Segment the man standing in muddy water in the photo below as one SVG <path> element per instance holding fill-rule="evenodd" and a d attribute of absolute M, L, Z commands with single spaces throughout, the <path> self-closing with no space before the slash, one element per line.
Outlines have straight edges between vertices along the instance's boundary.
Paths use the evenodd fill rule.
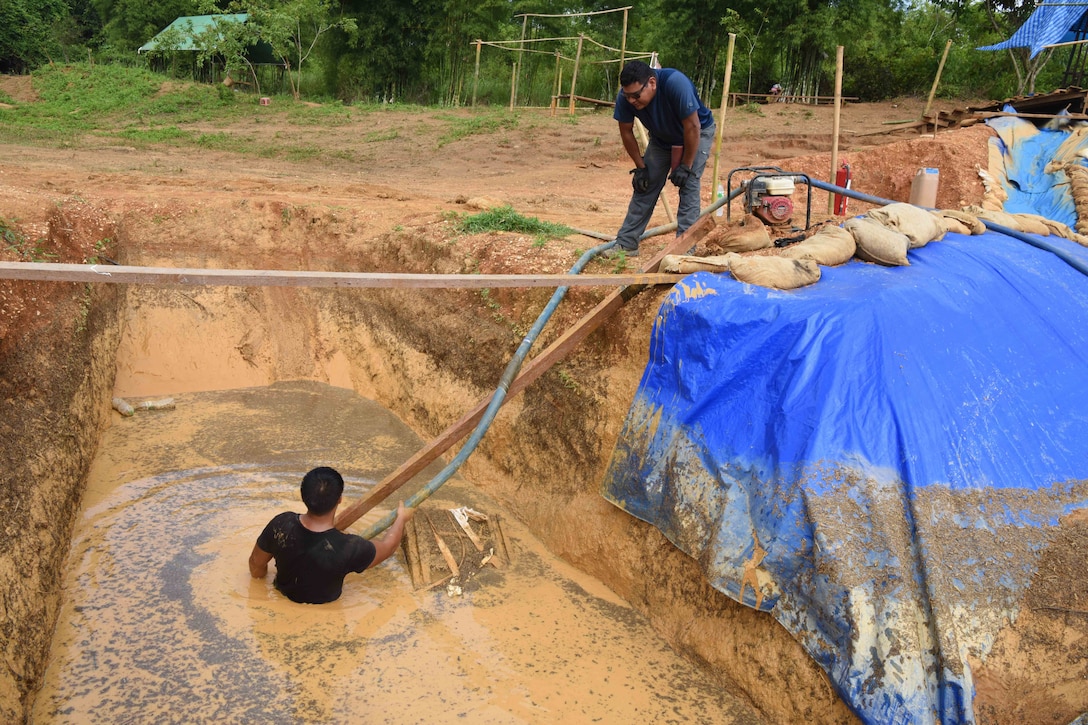
<path fill-rule="evenodd" d="M 414 514 L 414 509 L 405 507 L 402 501 L 398 506 L 396 519 L 384 536 L 371 542 L 357 535 L 343 533 L 334 527 L 336 510 L 342 499 L 344 484 L 342 476 L 332 467 L 317 467 L 303 477 L 300 489 L 302 500 L 308 511 L 304 514 L 288 512 L 279 514 L 268 523 L 258 538 L 249 558 L 250 573 L 255 579 L 267 576 L 268 563 L 275 558 L 277 571 L 274 584 L 279 591 L 294 602 L 318 604 L 334 601 L 341 596 L 344 577 L 350 572 L 360 573 L 385 561 L 400 543 L 405 526 Z"/>
<path fill-rule="evenodd" d="M 716 129 L 713 115 L 701 101 L 691 80 L 678 70 L 665 68 L 655 70 L 642 61 L 632 61 L 624 65 L 620 75 L 621 91 L 617 97 L 614 112 L 623 146 L 635 164 L 632 174 L 633 193 L 626 217 L 616 237 L 615 255 L 621 250 L 628 256 L 637 256 L 639 239 L 650 220 L 658 197 L 667 179 L 680 189 L 677 213 L 677 236 L 681 235 L 697 220 L 700 209 L 701 177 L 713 143 Z M 634 122 L 636 118 L 648 129 L 650 138 L 644 153 L 640 152 L 634 133 Z"/>

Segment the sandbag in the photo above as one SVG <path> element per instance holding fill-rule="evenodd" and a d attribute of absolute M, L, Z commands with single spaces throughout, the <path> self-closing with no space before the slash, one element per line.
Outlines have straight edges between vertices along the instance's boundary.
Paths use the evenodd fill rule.
<path fill-rule="evenodd" d="M 820 279 L 820 268 L 816 262 L 806 259 L 792 259 L 784 257 L 762 256 L 750 256 L 746 257 L 736 253 L 725 254 L 731 274 L 739 281 L 755 285 L 783 290 L 793 289 L 815 283 Z"/>
<path fill-rule="evenodd" d="M 1013 215 L 1000 210 L 987 209 L 974 206 L 970 206 L 965 209 L 971 213 L 975 214 L 978 218 L 1001 225 L 1016 231 L 1024 231 L 1018 219 Z"/>
<path fill-rule="evenodd" d="M 1088 169 L 1078 163 L 1066 165 L 1064 171 L 1070 182 L 1070 192 L 1073 198 L 1076 216 L 1075 231 L 1080 234 L 1088 234 Z"/>
<path fill-rule="evenodd" d="M 835 266 L 843 264 L 852 258 L 856 250 L 856 245 L 853 235 L 841 226 L 829 225 L 820 228 L 815 234 L 799 243 L 786 248 L 782 256 L 794 259 L 808 259 L 824 266 Z"/>
<path fill-rule="evenodd" d="M 945 231 L 959 234 L 967 236 L 971 235 L 971 229 L 966 226 L 962 221 L 949 217 L 942 217 L 941 221 Z"/>
<path fill-rule="evenodd" d="M 727 252 L 738 252 L 753 251 L 770 247 L 773 242 L 763 222 L 753 215 L 747 215 L 740 224 L 728 224 L 715 227 L 703 238 L 702 242 L 711 249 L 720 249 Z"/>
<path fill-rule="evenodd" d="M 1065 224 L 1059 221 L 1043 218 L 1043 222 L 1049 229 L 1052 235 L 1058 236 L 1078 243 L 1088 247 L 1088 236 L 1080 234 Z"/>
<path fill-rule="evenodd" d="M 1021 212 L 1013 215 L 1017 220 L 1024 232 L 1035 234 L 1042 236 L 1049 236 L 1051 233 L 1051 229 L 1046 223 L 1046 219 L 1039 215 Z"/>
<path fill-rule="evenodd" d="M 702 257 L 686 255 L 667 255 L 662 258 L 660 269 L 663 273 L 670 273 L 689 274 L 700 271 L 705 271 L 719 273 L 729 271 L 728 261 L 725 256 Z"/>
<path fill-rule="evenodd" d="M 895 230 L 907 236 L 909 240 L 909 248 L 918 248 L 943 236 L 944 230 L 936 215 L 929 211 L 908 203 L 894 203 L 870 210 L 865 215 L 887 228 Z"/>
<path fill-rule="evenodd" d="M 868 217 L 858 217 L 846 221 L 844 226 L 853 236 L 857 247 L 854 255 L 863 260 L 887 266 L 909 266 L 906 254 L 909 247 L 909 240 L 906 235 L 885 227 Z"/>
<path fill-rule="evenodd" d="M 969 230 L 963 233 L 974 235 L 979 235 L 986 232 L 986 228 L 982 221 L 976 216 L 967 212 L 953 209 L 942 209 L 936 213 L 947 225 L 949 221 L 955 221 Z"/>

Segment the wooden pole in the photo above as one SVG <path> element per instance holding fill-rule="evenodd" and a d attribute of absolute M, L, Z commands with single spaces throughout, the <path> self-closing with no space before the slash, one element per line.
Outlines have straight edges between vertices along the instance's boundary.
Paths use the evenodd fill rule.
<path fill-rule="evenodd" d="M 555 115 L 559 96 L 562 89 L 562 79 L 561 56 L 560 51 L 555 50 L 556 62 L 552 98 L 550 108 L 552 117 Z"/>
<path fill-rule="evenodd" d="M 715 154 L 711 184 L 711 198 L 714 198 L 719 181 L 719 168 L 721 148 L 725 122 L 725 117 L 728 104 L 732 65 L 736 35 L 729 32 L 725 73 L 722 91 L 722 98 L 715 147 Z"/>
<path fill-rule="evenodd" d="M 482 399 L 468 412 L 410 458 L 395 471 L 380 482 L 364 498 L 340 512 L 335 521 L 336 528 L 344 530 L 392 494 L 469 433 L 482 418 L 490 404 L 492 395 Z M 642 289 L 634 285 L 614 291 L 572 326 L 542 352 L 524 365 L 519 373 L 510 384 L 504 402 L 511 399 L 567 355 L 571 350 L 608 320 L 610 316 Z M 675 238 L 659 253 L 652 258 L 645 269 L 647 273 L 655 272 L 666 254 L 683 253 L 707 232 L 710 219 L 708 215 L 701 218 L 681 236 Z"/>
<path fill-rule="evenodd" d="M 518 71 L 518 65 L 516 61 L 512 69 L 512 74 L 510 95 L 509 110 L 513 112 L 515 102 L 516 86 L 516 82 Z"/>
<path fill-rule="evenodd" d="M 922 114 L 923 119 L 927 115 L 932 104 L 942 71 L 952 44 L 952 40 L 950 38 L 946 43 L 936 74 L 931 90 L 928 97 L 927 102 Z"/>
<path fill-rule="evenodd" d="M 580 33 L 573 72 L 571 81 L 569 105 L 569 115 L 575 115 L 575 103 L 576 85 L 583 45 L 584 35 Z"/>
<path fill-rule="evenodd" d="M 831 157 L 831 166 L 829 183 L 835 184 L 837 170 L 840 128 L 842 82 L 843 74 L 844 46 L 838 46 L 836 57 L 835 93 Z M 834 215 L 834 195 L 828 193 L 828 215 Z"/>
<path fill-rule="evenodd" d="M 562 85 L 562 70 L 560 67 L 559 71 L 558 82 L 557 84 L 558 88 L 556 95 L 556 99 L 552 105 L 552 115 L 554 116 L 555 114 L 558 98 L 561 93 Z"/>
<path fill-rule="evenodd" d="M 197 286 L 357 288 L 415 289 L 422 288 L 485 288 L 514 287 L 611 286 L 622 284 L 667 284 L 677 281 L 674 276 L 662 274 L 549 274 L 523 275 L 380 273 L 262 270 L 167 268 L 110 265 L 4 262 L 0 261 L 0 279 L 95 283 Z"/>
<path fill-rule="evenodd" d="M 472 102 L 472 106 L 475 107 L 477 103 L 477 94 L 480 66 L 480 61 L 482 42 L 479 38 L 476 42 L 476 46 L 475 69 L 473 91 Z"/>
<path fill-rule="evenodd" d="M 517 87 L 520 83 L 520 73 L 523 62 L 525 40 L 527 28 L 528 15 L 523 16 L 523 25 L 517 63 L 517 74 L 514 82 L 515 90 L 515 100 Z M 513 106 L 512 104 L 511 111 Z"/>
<path fill-rule="evenodd" d="M 624 65 L 628 22 L 628 16 L 629 10 L 624 7 L 623 14 L 623 25 L 620 55 L 620 60 L 619 67 L 621 73 Z M 617 82 L 619 86 L 619 81 L 617 77 Z"/>

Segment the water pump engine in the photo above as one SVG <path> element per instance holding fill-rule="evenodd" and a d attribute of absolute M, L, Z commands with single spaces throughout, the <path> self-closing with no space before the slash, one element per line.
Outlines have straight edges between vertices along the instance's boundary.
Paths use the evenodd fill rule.
<path fill-rule="evenodd" d="M 780 225 L 788 223 L 792 218 L 794 207 L 791 198 L 795 188 L 793 178 L 789 176 L 756 176 L 748 184 L 744 200 L 746 212 L 751 213 L 770 225 Z"/>

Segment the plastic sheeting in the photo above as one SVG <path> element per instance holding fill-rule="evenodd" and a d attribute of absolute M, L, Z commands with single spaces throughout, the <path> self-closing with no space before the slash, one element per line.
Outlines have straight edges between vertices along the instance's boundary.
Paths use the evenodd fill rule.
<path fill-rule="evenodd" d="M 1030 57 L 1034 58 L 1049 45 L 1074 39 L 1072 29 L 1088 9 L 1088 3 L 1062 2 L 1041 4 L 1024 23 L 1009 39 L 997 44 L 976 48 L 980 50 L 1002 50 L 1010 48 L 1025 47 L 1030 49 Z"/>
<path fill-rule="evenodd" d="M 819 284 L 787 293 L 746 285 L 726 275 L 694 274 L 675 287 L 657 315 L 646 369 L 601 488 L 606 499 L 660 529 L 676 546 L 699 561 L 711 584 L 739 602 L 771 613 L 824 668 L 846 702 L 868 723 L 973 723 L 971 657 L 982 657 L 1017 608 L 1059 517 L 1088 503 L 1088 279 L 1053 255 L 997 233 L 973 237 L 955 235 L 910 252 L 911 267 L 885 268 L 859 262 L 824 270 Z M 1086 259 L 1088 251 L 1066 240 L 1055 240 Z"/>
<path fill-rule="evenodd" d="M 1003 209 L 1009 213 L 1026 213 L 1037 214 L 1075 228 L 1077 216 L 1067 177 L 1062 170 L 1068 164 L 1086 165 L 1083 153 L 1088 144 L 1088 125 L 1076 124 L 1070 129 L 1038 129 L 1028 121 L 1013 117 L 991 119 L 987 122 L 998 134 L 989 141 L 992 147 L 990 170 L 996 174 L 1008 196 Z M 1010 106 L 1004 110 L 1015 111 Z"/>

